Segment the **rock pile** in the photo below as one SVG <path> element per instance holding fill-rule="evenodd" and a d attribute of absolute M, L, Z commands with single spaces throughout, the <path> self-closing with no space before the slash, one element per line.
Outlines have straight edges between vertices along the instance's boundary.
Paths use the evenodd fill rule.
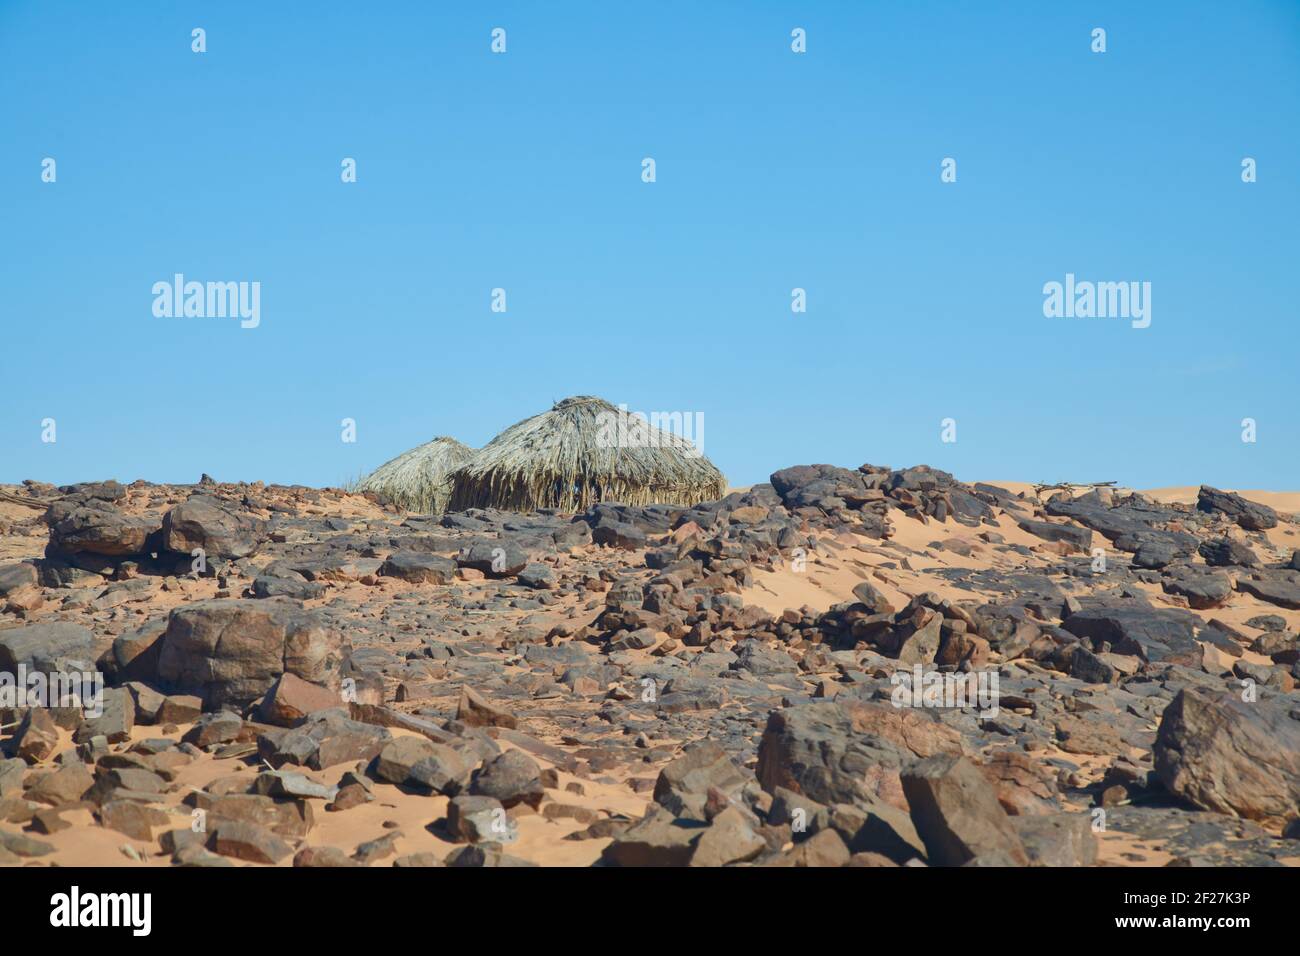
<path fill-rule="evenodd" d="M 1294 856 L 1299 827 L 1300 579 L 1292 519 L 1234 494 L 1202 487 L 1195 505 L 1164 504 L 1107 489 L 1046 497 L 963 483 L 936 469 L 807 465 L 777 471 L 768 483 L 689 507 L 598 504 L 577 515 L 480 510 L 397 518 L 359 497 L 328 490 L 205 483 L 185 488 L 109 482 L 37 490 L 47 501 L 45 551 L 24 550 L 26 534 L 0 539 L 20 560 L 0 565 L 0 671 L 99 671 L 109 685 L 94 716 L 69 699 L 39 708 L 1 697 L 0 862 L 74 859 L 64 837 L 86 821 L 180 865 L 512 866 L 553 859 L 613 865 L 1088 866 L 1102 858 L 1094 821 L 1176 848 L 1187 859 L 1270 864 Z M 997 680 L 993 700 L 930 703 L 897 690 L 917 670 L 947 681 Z M 385 827 L 344 845 L 336 821 L 392 806 Z M 772 606 L 770 585 L 797 580 L 826 595 L 814 605 Z"/>

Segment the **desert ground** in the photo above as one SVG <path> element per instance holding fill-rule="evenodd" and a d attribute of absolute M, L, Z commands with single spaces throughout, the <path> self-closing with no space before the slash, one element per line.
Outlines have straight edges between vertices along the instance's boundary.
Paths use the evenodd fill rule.
<path fill-rule="evenodd" d="M 100 672 L 107 683 L 98 717 L 69 700 L 0 706 L 0 863 L 16 866 L 1096 866 L 1268 866 L 1300 864 L 1300 493 L 1209 489 L 1041 488 L 1018 482 L 963 483 L 936 469 L 786 467 L 766 482 L 693 507 L 597 505 L 578 515 L 474 510 L 419 516 L 383 507 L 373 495 L 257 483 L 0 485 L 0 672 Z M 901 676 L 920 673 L 960 688 L 996 676 L 993 701 L 899 698 Z"/>

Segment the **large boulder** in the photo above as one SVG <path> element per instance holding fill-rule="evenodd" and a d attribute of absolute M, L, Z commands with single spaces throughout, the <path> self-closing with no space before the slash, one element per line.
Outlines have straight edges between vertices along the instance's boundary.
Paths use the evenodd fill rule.
<path fill-rule="evenodd" d="M 376 779 L 423 792 L 431 792 L 453 796 L 459 794 L 469 782 L 473 767 L 468 764 L 465 754 L 448 745 L 413 736 L 401 736 L 393 739 L 384 746 L 375 760 L 373 775 Z"/>
<path fill-rule="evenodd" d="M 77 662 L 83 667 L 93 660 L 93 637 L 90 631 L 79 625 L 66 622 L 48 622 L 0 630 L 0 672 L 14 674 L 21 663 L 31 672 L 38 671 L 45 673 L 67 669 L 60 664 L 65 661 Z"/>
<path fill-rule="evenodd" d="M 199 695 L 208 709 L 226 704 L 245 705 L 266 693 L 282 674 L 289 673 L 312 683 L 338 690 L 343 659 L 343 642 L 340 633 L 323 622 L 319 616 L 294 604 L 275 601 L 237 600 L 211 600 L 179 607 L 171 613 L 162 641 L 158 665 L 159 678 L 179 692 Z"/>
<path fill-rule="evenodd" d="M 386 728 L 350 719 L 342 709 L 315 711 L 294 729 L 285 730 L 270 728 L 257 737 L 258 755 L 272 767 L 277 769 L 288 765 L 309 767 L 318 771 L 343 763 L 370 762 L 393 737 Z M 234 725 L 222 733 L 216 724 L 227 724 L 224 720 L 212 722 L 213 737 L 224 737 L 232 730 L 238 733 L 238 717 Z"/>
<path fill-rule="evenodd" d="M 1223 605 L 1233 593 L 1233 582 L 1225 573 L 1212 571 L 1195 565 L 1178 565 L 1166 571 L 1161 583 L 1163 590 L 1167 593 L 1180 595 L 1185 597 L 1190 607 L 1197 609 L 1209 609 Z"/>
<path fill-rule="evenodd" d="M 1117 542 L 1122 537 L 1156 530 L 1165 524 L 1187 518 L 1183 512 L 1133 496 L 1116 505 L 1107 505 L 1096 490 L 1074 499 L 1059 494 L 1042 508 L 1047 515 L 1070 518 Z"/>
<path fill-rule="evenodd" d="M 656 804 L 652 804 L 642 819 L 615 833 L 613 839 L 602 852 L 602 862 L 607 865 L 626 867 L 672 867 L 689 865 L 696 848 L 696 843 L 706 830 L 704 825 L 696 821 L 676 819 L 671 812 Z"/>
<path fill-rule="evenodd" d="M 770 475 L 770 482 L 785 505 L 791 509 L 809 506 L 829 510 L 846 507 L 848 501 L 856 500 L 860 502 L 866 499 L 866 488 L 862 474 L 845 468 L 824 464 L 794 466 L 780 470 Z"/>
<path fill-rule="evenodd" d="M 47 514 L 50 535 L 47 553 L 53 555 L 69 555 L 83 552 L 108 557 L 121 557 L 143 553 L 152 546 L 151 536 L 157 533 L 161 524 L 155 519 L 128 516 L 112 505 L 97 499 L 83 504 L 71 501 L 54 503 Z"/>
<path fill-rule="evenodd" d="M 759 745 L 756 775 L 763 789 L 772 794 L 780 787 L 827 805 L 839 804 L 868 805 L 877 798 L 904 809 L 906 805 L 899 780 L 900 771 L 912 758 L 962 750 L 960 734 L 936 720 L 930 712 L 907 708 L 898 708 L 856 700 L 790 706 L 771 713 Z"/>
<path fill-rule="evenodd" d="M 138 629 L 116 637 L 109 651 L 100 658 L 100 665 L 111 683 L 122 683 L 133 681 L 156 682 L 158 660 L 161 649 L 161 640 L 167 625 L 166 617 L 158 617 L 146 622 Z"/>
<path fill-rule="evenodd" d="M 1070 524 L 1060 524 L 1028 519 L 1018 520 L 1018 526 L 1023 530 L 1046 541 L 1068 543 L 1083 552 L 1091 548 L 1093 532 L 1089 529 Z"/>
<path fill-rule="evenodd" d="M 40 578 L 36 567 L 29 563 L 19 563 L 0 566 L 0 604 L 4 603 L 9 597 L 39 586 Z"/>
<path fill-rule="evenodd" d="M 1257 556 L 1247 544 L 1225 536 L 1220 538 L 1203 541 L 1198 548 L 1198 552 L 1208 565 L 1220 567 L 1257 567 L 1259 563 Z"/>
<path fill-rule="evenodd" d="M 1006 860 L 1016 865 L 1026 865 L 1029 861 L 1021 840 L 1002 806 L 992 785 L 980 770 L 964 758 L 953 754 L 940 754 L 918 762 L 902 774 L 902 783 L 916 830 L 925 844 L 930 862 L 937 865 L 959 866 L 982 857 L 991 860 Z"/>
<path fill-rule="evenodd" d="M 108 480 L 84 482 L 71 485 L 59 486 L 57 490 L 63 495 L 80 503 L 95 500 L 108 502 L 119 501 L 127 496 L 127 488 L 114 478 Z"/>
<path fill-rule="evenodd" d="M 1199 489 L 1197 507 L 1203 513 L 1221 513 L 1233 519 L 1241 528 L 1252 531 L 1263 531 L 1276 527 L 1278 523 L 1277 513 L 1270 507 L 1250 501 L 1234 493 L 1224 492 L 1203 484 Z"/>
<path fill-rule="evenodd" d="M 1175 663 L 1194 667 L 1199 666 L 1201 650 L 1194 637 L 1200 619 L 1190 612 L 1177 609 L 1156 608 L 1140 600 L 1126 600 L 1084 599 L 1080 609 L 1066 617 L 1061 626 L 1068 632 L 1090 640 L 1095 651 L 1105 642 L 1118 654 L 1139 656 L 1143 661 L 1154 663 Z"/>
<path fill-rule="evenodd" d="M 1153 530 L 1133 532 L 1121 535 L 1112 542 L 1117 550 L 1133 553 L 1133 564 L 1139 568 L 1158 569 L 1194 555 L 1200 542 L 1197 537 L 1186 532 Z"/>
<path fill-rule="evenodd" d="M 1294 705 L 1262 696 L 1249 704 L 1234 693 L 1213 694 L 1189 688 L 1181 691 L 1164 711 L 1153 750 L 1157 777 L 1168 791 L 1200 808 L 1280 826 L 1295 816 L 1300 805 L 1300 723 L 1288 714 Z"/>
<path fill-rule="evenodd" d="M 261 519 L 234 511 L 216 499 L 208 496 L 197 495 L 171 509 L 162 521 L 163 545 L 168 550 L 190 554 L 196 549 L 202 549 L 208 559 L 226 560 L 250 556 L 267 540 L 267 524 Z"/>
<path fill-rule="evenodd" d="M 529 559 L 528 554 L 516 543 L 510 539 L 476 541 L 460 551 L 455 559 L 458 566 L 478 570 L 488 577 L 501 578 L 517 575 L 527 566 Z"/>
<path fill-rule="evenodd" d="M 1252 595 L 1261 600 L 1290 609 L 1300 609 L 1300 571 L 1286 570 L 1272 570 L 1256 573 L 1238 578 L 1236 584 L 1237 590 Z"/>
<path fill-rule="evenodd" d="M 647 539 L 645 532 L 633 524 L 606 520 L 592 528 L 592 542 L 597 545 L 629 551 L 633 551 L 646 547 Z"/>
<path fill-rule="evenodd" d="M 729 798 L 735 799 L 750 779 L 715 741 L 703 740 L 686 746 L 680 755 L 665 766 L 656 781 L 653 794 L 655 802 L 671 811 L 674 816 L 703 822 L 708 819 L 706 812 L 710 790 L 714 790 Z"/>
<path fill-rule="evenodd" d="M 526 803 L 535 810 L 539 807 L 544 796 L 540 767 L 535 760 L 522 750 L 512 749 L 503 752 L 485 763 L 473 776 L 470 790 L 472 794 L 493 797 L 507 808 Z"/>

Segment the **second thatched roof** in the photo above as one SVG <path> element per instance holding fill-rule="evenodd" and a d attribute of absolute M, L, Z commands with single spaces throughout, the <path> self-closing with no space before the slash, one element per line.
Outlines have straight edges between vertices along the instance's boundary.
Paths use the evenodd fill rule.
<path fill-rule="evenodd" d="M 602 399 L 579 395 L 556 403 L 550 410 L 508 427 L 453 474 L 449 509 L 486 508 L 521 511 L 551 508 L 573 514 L 601 501 L 638 505 L 657 503 L 687 505 L 722 498 L 727 488 L 722 473 L 686 440 L 674 434 L 646 425 L 635 442 L 610 441 L 609 418 L 628 415 Z"/>
<path fill-rule="evenodd" d="M 451 473 L 474 455 L 474 450 L 451 437 L 439 436 L 390 460 L 358 482 L 355 491 L 371 492 L 383 503 L 406 511 L 433 514 L 442 512 L 446 507 L 451 489 Z"/>

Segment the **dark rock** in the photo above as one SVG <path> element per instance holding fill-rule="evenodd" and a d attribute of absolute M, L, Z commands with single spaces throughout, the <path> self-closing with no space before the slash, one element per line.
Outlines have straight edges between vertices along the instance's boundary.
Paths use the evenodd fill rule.
<path fill-rule="evenodd" d="M 1199 619 L 1189 612 L 1175 609 L 1158 609 L 1138 600 L 1119 600 L 1087 599 L 1081 603 L 1080 610 L 1066 617 L 1062 624 L 1064 630 L 1092 641 L 1094 648 L 1109 642 L 1115 653 L 1140 656 L 1144 661 L 1156 663 L 1179 663 L 1189 666 L 1198 666 L 1200 658 L 1200 648 L 1194 638 Z"/>
<path fill-rule="evenodd" d="M 872 704 L 854 700 L 832 702 L 801 705 L 771 712 L 760 743 L 756 771 L 759 783 L 770 794 L 780 786 L 824 804 L 857 804 L 866 799 L 882 799 L 899 807 L 903 804 L 898 772 L 912 757 L 962 749 L 958 733 L 938 722 L 929 711 Z"/>
<path fill-rule="evenodd" d="M 985 854 L 994 853 L 1004 854 L 1015 865 L 1027 865 L 1028 857 L 1022 843 L 989 782 L 973 764 L 961 757 L 949 753 L 923 759 L 902 773 L 902 782 L 916 830 L 926 845 L 928 860 L 937 865 L 959 866 Z"/>
<path fill-rule="evenodd" d="M 298 841 L 305 838 L 314 824 L 314 815 L 309 801 L 275 799 L 268 796 L 236 793 L 215 797 L 202 793 L 192 793 L 188 799 L 201 809 L 206 802 L 208 828 L 225 823 L 247 823 L 268 831 L 287 841 Z"/>
<path fill-rule="evenodd" d="M 1262 697 L 1249 704 L 1232 692 L 1215 695 L 1186 688 L 1164 711 L 1153 750 L 1156 774 L 1168 791 L 1198 807 L 1279 826 L 1293 817 L 1300 802 L 1300 722 L 1289 717 L 1287 704 Z"/>
<path fill-rule="evenodd" d="M 27 563 L 19 563 L 0 566 L 0 599 L 6 599 L 11 595 L 28 588 L 38 587 L 40 578 L 38 571 L 34 565 Z M 0 608 L 5 601 L 0 600 Z"/>
<path fill-rule="evenodd" d="M 694 842 L 706 828 L 703 824 L 676 820 L 670 812 L 656 804 L 648 809 L 643 819 L 615 834 L 612 841 L 603 851 L 601 858 L 604 864 L 618 866 L 648 866 L 659 867 L 688 865 L 695 850 Z"/>
<path fill-rule="evenodd" d="M 1021 518 L 1017 523 L 1022 530 L 1048 541 L 1067 543 L 1082 551 L 1087 551 L 1091 548 L 1093 532 L 1089 529 L 1072 525 L 1058 524 Z"/>
<path fill-rule="evenodd" d="M 206 496 L 196 495 L 168 511 L 162 522 L 163 547 L 171 551 L 190 554 L 196 549 L 202 549 L 207 560 L 227 560 L 246 557 L 255 553 L 267 539 L 267 527 L 265 522 L 252 516 L 235 512 L 216 499 Z"/>
<path fill-rule="evenodd" d="M 327 587 L 319 582 L 308 581 L 298 573 L 287 573 L 283 572 L 279 574 L 261 574 L 255 579 L 251 588 L 252 596 L 259 599 L 284 598 L 298 601 L 315 599 L 323 595 Z"/>
<path fill-rule="evenodd" d="M 1252 531 L 1263 531 L 1278 526 L 1277 513 L 1271 508 L 1248 500 L 1234 493 L 1224 492 L 1203 484 L 1199 489 L 1197 505 L 1198 510 L 1205 513 L 1222 513 L 1234 519 L 1241 528 Z"/>
<path fill-rule="evenodd" d="M 446 585 L 454 582 L 457 563 L 450 559 L 427 553 L 411 551 L 399 551 L 388 557 L 379 570 L 380 575 L 396 578 L 410 583 Z"/>
<path fill-rule="evenodd" d="M 808 868 L 841 867 L 849 864 L 851 854 L 838 832 L 833 829 L 826 829 L 795 845 L 792 850 L 773 861 L 771 865 L 785 867 Z"/>
<path fill-rule="evenodd" d="M 289 730 L 270 730 L 257 736 L 258 755 L 276 769 L 288 765 L 306 766 L 318 771 L 342 763 L 366 762 L 374 758 L 392 738 L 388 729 L 349 719 L 342 710 L 317 711 L 297 727 Z"/>
<path fill-rule="evenodd" d="M 80 761 L 73 760 L 42 776 L 25 793 L 27 799 L 56 806 L 74 803 L 81 800 L 94 785 L 96 781 L 88 769 Z"/>
<path fill-rule="evenodd" d="M 457 555 L 456 562 L 459 566 L 475 569 L 492 578 L 504 578 L 516 575 L 526 567 L 529 559 L 526 552 L 510 539 L 487 541 L 476 541 Z"/>
<path fill-rule="evenodd" d="M 92 501 L 86 504 L 58 502 L 51 506 L 47 518 L 50 527 L 49 554 L 66 555 L 85 553 L 113 558 L 141 554 L 147 550 L 152 537 L 157 535 L 161 524 L 158 520 L 126 516 L 113 506 L 101 501 Z"/>
<path fill-rule="evenodd" d="M 338 868 L 357 867 L 363 865 L 348 857 L 346 853 L 339 848 L 330 846 L 303 847 L 294 856 L 292 865 L 296 868 Z"/>
<path fill-rule="evenodd" d="M 1160 582 L 1165 593 L 1177 594 L 1186 597 L 1190 607 L 1197 609 L 1206 609 L 1222 606 L 1233 593 L 1232 581 L 1226 574 L 1213 572 L 1190 565 L 1182 565 L 1167 571 Z"/>
<path fill-rule="evenodd" d="M 655 802 L 672 812 L 674 817 L 703 821 L 707 819 L 706 808 L 711 789 L 729 798 L 736 798 L 749 779 L 716 742 L 705 740 L 686 745 L 680 755 L 665 766 L 656 781 L 653 794 Z"/>
<path fill-rule="evenodd" d="M 516 837 L 516 826 L 507 816 L 501 802 L 492 797 L 480 795 L 459 795 L 450 800 L 447 813 L 447 831 L 454 840 L 473 843 L 486 842 L 512 842 Z"/>
<path fill-rule="evenodd" d="M 418 790 L 448 795 L 458 794 L 469 782 L 472 768 L 468 766 L 464 756 L 452 747 L 420 738 L 403 736 L 395 738 L 385 745 L 376 759 L 373 774 L 376 779 Z"/>
<path fill-rule="evenodd" d="M 1098 850 L 1089 815 L 1084 813 L 1061 813 L 1048 815 L 1020 816 L 1010 818 L 1014 829 L 1022 843 L 1031 866 L 1064 867 L 1092 866 L 1096 863 Z"/>
<path fill-rule="evenodd" d="M 294 727 L 313 712 L 339 707 L 343 701 L 337 691 L 306 681 L 292 673 L 283 673 L 264 696 L 258 707 L 258 719 L 273 726 Z"/>
<path fill-rule="evenodd" d="M 463 685 L 457 708 L 456 719 L 467 726 L 474 727 L 482 727 L 491 726 L 509 728 L 517 727 L 517 719 L 507 711 L 492 704 L 467 685 Z"/>
<path fill-rule="evenodd" d="M 1254 596 L 1264 601 L 1290 609 L 1300 609 L 1300 572 L 1285 570 L 1255 573 L 1237 578 L 1237 590 Z"/>
<path fill-rule="evenodd" d="M 532 867 L 537 864 L 504 853 L 499 843 L 484 842 L 463 847 L 450 853 L 445 861 L 445 866 L 458 868 L 503 867 Z"/>
<path fill-rule="evenodd" d="M 1084 646 L 1080 644 L 1071 646 L 1072 650 L 1069 660 L 1069 675 L 1087 683 L 1104 684 L 1114 683 L 1119 675 L 1115 667 L 1108 663 Z"/>
<path fill-rule="evenodd" d="M 135 708 L 134 700 L 129 691 L 123 688 L 107 688 L 101 692 L 99 700 L 99 716 L 89 717 L 83 720 L 74 733 L 74 742 L 79 743 L 88 741 L 97 736 L 103 736 L 111 743 L 121 743 L 129 740 L 131 731 L 134 726 Z"/>
<path fill-rule="evenodd" d="M 891 614 L 896 610 L 881 591 L 869 582 L 863 581 L 855 585 L 852 592 L 855 598 L 865 606 L 871 614 Z"/>
<path fill-rule="evenodd" d="M 521 750 L 510 749 L 487 761 L 473 776 L 470 789 L 471 794 L 492 797 L 508 808 L 524 803 L 537 810 L 545 793 L 540 779 L 541 771 L 538 763 Z"/>
<path fill-rule="evenodd" d="M 215 713 L 203 714 L 185 734 L 182 740 L 200 748 L 232 742 L 238 738 L 244 730 L 244 722 L 237 714 L 227 711 L 221 711 Z"/>
<path fill-rule="evenodd" d="M 647 539 L 645 532 L 633 525 L 620 522 L 610 522 L 596 525 L 592 530 L 592 540 L 594 544 L 607 547 L 631 551 L 639 550 L 645 548 Z"/>
<path fill-rule="evenodd" d="M 105 668 L 118 682 L 141 681 L 148 683 L 157 682 L 157 667 L 162 645 L 161 638 L 166 629 L 166 618 L 156 618 L 134 631 L 115 638 L 104 663 Z"/>
<path fill-rule="evenodd" d="M 749 817 L 736 806 L 727 806 L 713 817 L 710 826 L 697 837 L 689 865 L 695 867 L 718 867 L 754 860 L 767 849 L 767 843 L 755 830 Z"/>
<path fill-rule="evenodd" d="M 1246 626 L 1266 631 L 1284 631 L 1287 626 L 1286 619 L 1280 615 L 1274 614 L 1265 614 L 1263 615 L 1257 615 L 1249 619 L 1245 622 Z"/>
<path fill-rule="evenodd" d="M 341 635 L 318 615 L 291 604 L 242 600 L 213 600 L 179 607 L 171 613 L 159 658 L 159 677 L 177 690 L 201 696 L 207 709 L 229 704 L 245 705 L 266 693 L 283 673 L 291 673 L 306 681 L 338 690 L 343 654 Z"/>
<path fill-rule="evenodd" d="M 1244 567 L 1258 567 L 1258 559 L 1248 545 L 1228 537 L 1203 541 L 1197 551 L 1204 559 L 1207 565 L 1227 567 L 1237 566 Z"/>
<path fill-rule="evenodd" d="M 90 631 L 78 625 L 65 622 L 50 622 L 0 630 L 0 671 L 16 674 L 19 665 L 24 665 L 28 672 L 38 671 L 45 673 L 70 669 L 62 666 L 64 661 L 82 661 L 82 667 L 88 669 L 92 656 L 93 637 Z"/>
<path fill-rule="evenodd" d="M 840 805 L 831 812 L 830 825 L 839 833 L 852 853 L 866 852 L 879 854 L 900 865 L 914 859 L 924 859 L 926 848 L 908 813 L 898 808 L 878 800 L 864 800 L 853 806 Z"/>
<path fill-rule="evenodd" d="M 221 855 L 256 863 L 275 864 L 292 854 L 292 848 L 275 834 L 255 824 L 241 821 L 221 821 L 213 828 L 208 844 L 209 849 Z"/>
<path fill-rule="evenodd" d="M 548 590 L 555 587 L 558 579 L 554 570 L 549 565 L 538 563 L 530 563 L 520 572 L 517 579 L 520 584 L 538 590 Z"/>

